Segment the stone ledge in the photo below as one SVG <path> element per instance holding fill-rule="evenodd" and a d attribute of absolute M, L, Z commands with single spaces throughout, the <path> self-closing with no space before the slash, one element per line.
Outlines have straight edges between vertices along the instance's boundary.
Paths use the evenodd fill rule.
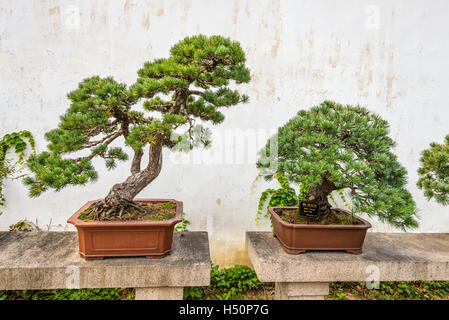
<path fill-rule="evenodd" d="M 304 253 L 297 255 L 289 255 L 284 252 L 278 240 L 274 238 L 271 232 L 246 232 L 246 247 L 251 261 L 260 280 L 264 282 L 323 282 L 346 281 L 366 281 L 373 273 L 373 266 L 378 268 L 380 281 L 390 281 L 449 280 L 449 234 L 433 233 L 367 233 L 362 255 L 354 255 L 342 252 L 318 251 Z"/>
<path fill-rule="evenodd" d="M 211 269 L 208 238 L 207 232 L 175 232 L 172 251 L 170 255 L 162 259 L 130 258 L 107 258 L 103 260 L 86 261 L 78 255 L 78 238 L 76 232 L 34 232 L 30 233 L 14 232 L 0 232 L 0 290 L 47 289 L 55 289 L 66 288 L 78 277 L 80 285 L 75 288 L 112 288 L 117 287 L 128 288 L 206 286 L 210 285 L 210 273 Z"/>

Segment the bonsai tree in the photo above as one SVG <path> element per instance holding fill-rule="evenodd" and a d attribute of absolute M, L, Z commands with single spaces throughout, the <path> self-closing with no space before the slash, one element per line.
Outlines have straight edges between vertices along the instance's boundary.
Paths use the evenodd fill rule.
<path fill-rule="evenodd" d="M 443 205 L 449 205 L 449 135 L 446 135 L 444 144 L 431 143 L 430 148 L 423 151 L 420 160 L 421 165 L 418 171 L 419 179 L 417 183 L 417 186 L 424 191 L 424 195 L 429 199 L 433 199 Z"/>
<path fill-rule="evenodd" d="M 225 119 L 221 109 L 249 101 L 247 96 L 229 88 L 231 81 L 238 84 L 250 82 L 250 72 L 245 66 L 245 55 L 239 43 L 223 37 L 199 35 L 185 38 L 171 48 L 169 57 L 146 62 L 138 72 L 137 81 L 129 87 L 125 84 L 116 82 L 112 77 L 102 78 L 95 76 L 83 80 L 75 90 L 67 95 L 71 103 L 67 111 L 61 118 L 58 128 L 48 132 L 45 136 L 49 142 L 48 150 L 30 158 L 28 164 L 35 177 L 25 178 L 24 183 L 29 186 L 30 197 L 35 197 L 50 188 L 58 191 L 68 185 L 82 185 L 97 179 L 97 173 L 92 164 L 93 158 L 103 158 L 108 169 L 116 168 L 116 161 L 123 161 L 129 158 L 122 148 L 110 145 L 123 137 L 125 145 L 132 149 L 132 158 L 129 177 L 124 181 L 114 185 L 104 199 L 91 207 L 92 213 L 98 221 L 113 216 L 119 216 L 130 207 L 140 208 L 138 204 L 133 201 L 134 197 L 153 181 L 160 173 L 162 166 L 162 149 L 188 145 L 189 150 L 196 146 L 210 144 L 207 137 L 206 130 L 196 121 L 220 123 Z M 80 156 L 64 157 L 70 153 L 88 149 L 88 153 Z M 142 168 L 141 163 L 145 153 L 149 161 L 147 166 Z M 138 103 L 143 103 L 143 111 L 138 111 L 136 107 Z"/>
<path fill-rule="evenodd" d="M 275 176 L 285 176 L 289 182 L 302 186 L 302 189 L 307 191 L 303 200 L 313 201 L 319 204 L 320 217 L 325 217 L 330 214 L 331 208 L 329 201 L 332 191 L 345 190 L 350 194 L 352 202 L 351 216 L 356 212 L 365 213 L 370 216 L 376 216 L 382 221 L 403 229 L 417 227 L 415 204 L 410 193 L 404 188 L 406 181 L 406 170 L 398 163 L 397 158 L 391 151 L 394 143 L 388 135 L 389 129 L 388 123 L 377 115 L 360 106 L 341 105 L 330 101 L 326 101 L 307 111 L 302 109 L 298 114 L 279 129 L 275 139 L 270 139 L 262 152 L 257 164 L 268 181 Z M 277 154 L 270 155 L 271 143 L 277 142 Z M 277 162 L 277 166 L 269 167 L 273 161 Z"/>
<path fill-rule="evenodd" d="M 26 175 L 22 174 L 15 176 L 16 173 L 22 173 L 25 168 L 26 152 L 28 144 L 35 153 L 34 139 L 31 133 L 26 130 L 17 132 L 12 132 L 5 135 L 0 140 L 0 216 L 2 213 L 1 207 L 3 207 L 6 200 L 3 193 L 3 184 L 6 179 L 18 179 Z M 12 159 L 7 157 L 8 151 L 13 149 L 17 158 L 15 161 Z"/>

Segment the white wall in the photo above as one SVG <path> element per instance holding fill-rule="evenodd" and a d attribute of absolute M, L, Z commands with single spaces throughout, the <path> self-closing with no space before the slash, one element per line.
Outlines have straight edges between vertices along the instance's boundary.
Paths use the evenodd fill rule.
<path fill-rule="evenodd" d="M 118 80 L 131 84 L 144 61 L 167 56 L 170 47 L 185 36 L 199 33 L 224 35 L 239 41 L 246 52 L 249 67 L 252 73 L 252 82 L 239 88 L 249 94 L 251 103 L 232 108 L 226 112 L 226 122 L 215 128 L 214 149 L 189 154 L 190 163 L 180 164 L 180 156 L 166 152 L 163 171 L 157 180 L 141 193 L 142 197 L 174 198 L 183 201 L 188 219 L 192 221 L 191 230 L 209 230 L 213 260 L 223 266 L 246 262 L 244 239 L 246 230 L 270 230 L 268 221 L 257 226 L 254 220 L 259 194 L 268 185 L 263 182 L 253 183 L 257 174 L 253 149 L 258 151 L 271 131 L 289 120 L 299 109 L 309 107 L 328 99 L 344 103 L 365 105 L 391 122 L 391 136 L 397 141 L 396 154 L 409 171 L 409 187 L 417 203 L 421 216 L 419 232 L 449 232 L 449 209 L 427 201 L 416 187 L 419 154 L 432 141 L 441 141 L 448 132 L 449 70 L 447 61 L 449 25 L 447 0 L 369 0 L 308 0 L 274 1 L 248 0 L 222 1 L 200 0 L 196 1 L 16 0 L 0 0 L 0 136 L 13 130 L 28 129 L 36 136 L 38 150 L 43 151 L 46 144 L 42 135 L 57 125 L 59 116 L 68 108 L 67 93 L 75 88 L 80 80 L 91 75 L 112 75 Z M 7 182 L 5 187 L 7 203 L 0 221 L 1 231 L 24 217 L 43 225 L 52 222 L 55 231 L 67 228 L 65 220 L 86 201 L 104 196 L 111 185 L 124 179 L 129 171 L 129 164 L 120 165 L 114 172 L 107 172 L 102 161 L 98 161 L 99 181 L 86 187 L 70 187 L 58 193 L 51 191 L 36 199 L 29 199 L 25 188 L 17 181 Z M 238 141 L 253 141 L 241 164 L 230 154 L 235 146 L 230 137 L 244 130 Z M 389 227 L 375 223 L 374 231 L 395 231 Z"/>

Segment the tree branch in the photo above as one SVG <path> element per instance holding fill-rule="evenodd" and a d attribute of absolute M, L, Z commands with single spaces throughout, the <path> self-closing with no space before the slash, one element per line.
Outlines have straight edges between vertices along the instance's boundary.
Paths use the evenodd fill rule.
<path fill-rule="evenodd" d="M 106 140 L 105 140 L 103 144 L 107 146 L 108 145 L 118 137 L 123 134 L 123 131 L 121 129 L 109 136 L 110 137 Z M 93 152 L 88 156 L 84 157 L 80 157 L 73 160 L 73 161 L 78 162 L 83 161 L 81 160 L 87 159 L 91 160 L 93 158 L 97 155 L 103 156 L 101 154 L 97 154 L 94 152 Z"/>
<path fill-rule="evenodd" d="M 202 96 L 204 93 L 204 92 L 197 90 L 189 90 L 188 93 L 190 94 Z"/>
<path fill-rule="evenodd" d="M 88 143 L 85 145 L 80 148 L 83 149 L 84 149 L 96 146 L 97 145 L 102 143 L 108 139 L 114 136 L 117 132 L 113 133 L 112 133 L 106 136 L 102 139 L 97 141 L 93 141 Z"/>
<path fill-rule="evenodd" d="M 143 154 L 143 153 L 142 149 L 138 149 L 140 150 L 134 151 L 134 155 L 131 166 L 131 173 L 133 174 L 137 173 L 141 171 L 141 161 Z"/>
<path fill-rule="evenodd" d="M 162 166 L 162 141 L 158 138 L 155 144 L 150 144 L 149 155 L 149 162 L 147 166 L 144 170 L 149 176 L 149 177 L 151 181 L 147 183 L 149 183 L 157 177 L 161 170 Z"/>

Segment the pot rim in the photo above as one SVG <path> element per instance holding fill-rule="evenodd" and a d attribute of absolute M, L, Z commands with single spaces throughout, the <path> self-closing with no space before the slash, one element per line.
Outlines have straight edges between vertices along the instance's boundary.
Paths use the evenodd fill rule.
<path fill-rule="evenodd" d="M 69 223 L 75 225 L 75 227 L 110 227 L 122 227 L 126 226 L 129 227 L 164 226 L 166 227 L 174 225 L 182 221 L 183 207 L 183 202 L 172 199 L 162 199 L 140 198 L 135 198 L 134 201 L 139 202 L 172 202 L 176 203 L 176 212 L 175 217 L 167 220 L 161 221 L 84 221 L 78 218 L 80 213 L 85 210 L 94 203 L 100 200 L 104 200 L 102 199 L 93 200 L 89 201 L 85 204 L 70 217 L 67 221 Z"/>
<path fill-rule="evenodd" d="M 367 229 L 373 226 L 367 221 L 357 216 L 355 217 L 358 219 L 364 224 L 360 225 L 324 225 L 302 224 L 295 224 L 286 222 L 280 218 L 278 214 L 273 209 L 299 209 L 299 206 L 281 206 L 279 207 L 268 207 L 268 210 L 273 218 L 279 223 L 285 227 L 291 228 L 312 229 Z M 347 210 L 339 209 L 344 211 L 349 213 Z"/>

